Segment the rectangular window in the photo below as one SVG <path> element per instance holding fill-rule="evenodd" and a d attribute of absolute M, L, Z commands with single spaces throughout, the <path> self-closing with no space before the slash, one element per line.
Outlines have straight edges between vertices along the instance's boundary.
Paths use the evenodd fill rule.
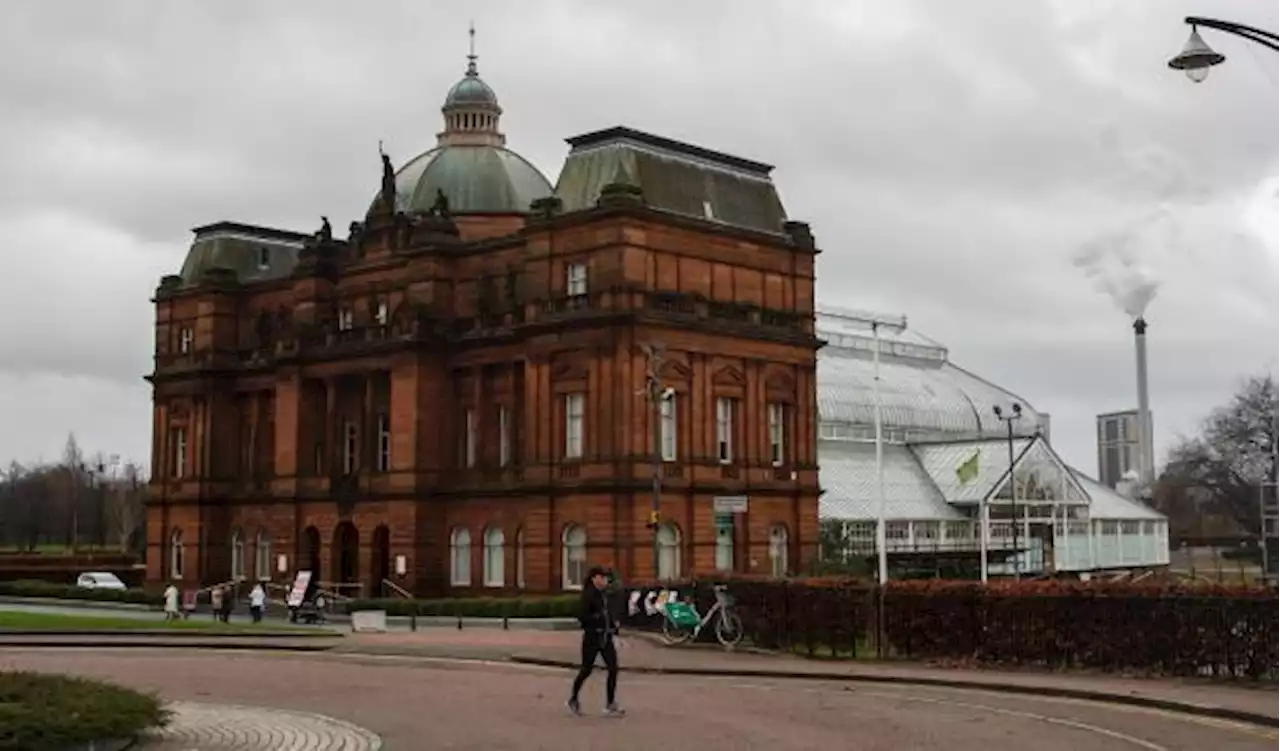
<path fill-rule="evenodd" d="M 565 426 L 565 438 L 564 457 L 568 459 L 582 458 L 584 446 L 584 418 L 585 398 L 584 394 L 578 393 L 564 395 Z"/>
<path fill-rule="evenodd" d="M 182 354 L 187 354 L 191 352 L 193 347 L 193 330 L 188 327 L 182 327 L 179 332 L 179 352 Z"/>
<path fill-rule="evenodd" d="M 351 330 L 354 326 L 354 314 L 351 308 L 344 307 L 338 310 L 338 331 L 345 331 Z"/>
<path fill-rule="evenodd" d="M 345 421 L 343 429 L 343 457 L 342 466 L 344 475 L 351 475 L 357 470 L 359 459 L 359 434 L 358 425 L 353 421 Z"/>
<path fill-rule="evenodd" d="M 260 247 L 258 250 L 258 266 L 260 270 L 265 270 L 269 268 L 270 264 L 270 252 L 268 248 L 264 247 Z"/>
<path fill-rule="evenodd" d="M 382 326 L 387 325 L 389 312 L 387 301 L 381 300 L 377 302 L 375 313 L 375 321 L 377 325 Z"/>
<path fill-rule="evenodd" d="M 187 437 L 185 428 L 178 427 L 172 430 L 173 442 L 173 476 L 176 478 L 182 478 L 186 476 L 187 472 Z"/>
<path fill-rule="evenodd" d="M 477 457 L 477 446 L 475 410 L 468 407 L 464 414 L 464 459 L 466 468 L 472 468 L 476 465 Z"/>
<path fill-rule="evenodd" d="M 585 264 L 576 263 L 567 265 L 566 270 L 566 296 L 579 296 L 587 294 L 587 267 Z"/>
<path fill-rule="evenodd" d="M 378 415 L 377 420 L 377 471 L 386 472 L 390 470 L 391 447 L 391 436 L 389 414 L 383 413 Z"/>
<path fill-rule="evenodd" d="M 733 460 L 733 438 L 734 416 L 736 409 L 735 398 L 721 397 L 716 400 L 716 425 L 717 453 L 718 461 L 722 464 L 731 464 Z"/>
<path fill-rule="evenodd" d="M 771 460 L 774 466 L 782 466 L 785 462 L 786 405 L 780 403 L 769 403 L 768 408 L 768 423 Z"/>
<path fill-rule="evenodd" d="M 719 571 L 732 571 L 734 566 L 734 528 L 730 524 L 716 527 L 715 548 L 715 569 Z"/>
<path fill-rule="evenodd" d="M 511 427 L 510 410 L 505 404 L 499 407 L 498 415 L 499 439 L 499 466 L 504 467 L 510 465 L 511 453 Z"/>
<path fill-rule="evenodd" d="M 677 428 L 677 411 L 676 396 L 673 394 L 667 398 L 660 399 L 661 459 L 666 462 L 674 462 L 677 458 L 678 437 Z"/>

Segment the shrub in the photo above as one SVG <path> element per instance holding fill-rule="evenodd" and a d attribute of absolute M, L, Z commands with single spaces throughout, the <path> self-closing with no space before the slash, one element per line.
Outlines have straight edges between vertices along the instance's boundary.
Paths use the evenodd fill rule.
<path fill-rule="evenodd" d="M 350 601 L 347 606 L 348 613 L 358 610 L 385 610 L 389 616 L 406 616 L 414 614 L 426 617 L 437 616 L 475 618 L 543 618 L 572 617 L 577 615 L 579 599 L 577 595 L 559 595 L 555 596 L 502 598 L 462 598 L 419 600 L 395 599 L 362 599 Z"/>
<path fill-rule="evenodd" d="M 985 587 L 974 581 L 922 580 L 892 581 L 883 591 L 865 580 L 828 578 L 779 581 L 748 578 L 717 579 L 730 587 L 749 639 L 761 646 L 827 655 L 858 654 L 875 636 L 895 656 L 1000 665 L 1009 663 L 1056 668 L 1088 668 L 1115 671 L 1139 671 L 1169 675 L 1214 675 L 1258 679 L 1275 678 L 1278 655 L 1277 594 L 1271 589 L 1234 585 L 1193 585 L 1162 582 L 1044 580 L 994 581 Z M 692 581 L 661 587 L 692 595 L 702 613 L 715 602 L 709 582 Z M 660 627 L 662 617 L 640 614 L 628 619 L 633 627 Z"/>
<path fill-rule="evenodd" d="M 0 596 L 5 596 L 130 603 L 157 606 L 162 605 L 163 597 L 160 593 L 152 594 L 140 589 L 111 590 L 107 589 L 90 589 L 41 581 L 21 580 L 0 583 Z"/>
<path fill-rule="evenodd" d="M 169 721 L 169 714 L 158 698 L 112 685 L 74 677 L 23 672 L 0 672 L 0 749 L 20 751 L 55 751 L 94 741 L 132 738 L 147 730 L 162 727 Z"/>

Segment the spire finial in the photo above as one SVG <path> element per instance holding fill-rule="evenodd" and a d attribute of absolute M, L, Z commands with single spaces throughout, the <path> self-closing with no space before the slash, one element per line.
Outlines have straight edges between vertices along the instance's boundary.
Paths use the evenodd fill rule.
<path fill-rule="evenodd" d="M 468 61 L 467 72 L 468 75 L 478 75 L 476 62 L 478 57 L 475 51 L 475 36 L 476 34 L 474 22 L 471 22 L 469 26 L 469 53 L 467 57 Z"/>

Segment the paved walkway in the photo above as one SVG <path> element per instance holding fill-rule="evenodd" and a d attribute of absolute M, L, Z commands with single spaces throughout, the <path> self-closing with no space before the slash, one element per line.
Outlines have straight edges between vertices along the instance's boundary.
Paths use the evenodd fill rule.
<path fill-rule="evenodd" d="M 368 730 L 346 722 L 318 714 L 224 705 L 184 702 L 175 702 L 169 706 L 175 712 L 170 726 L 139 747 L 147 751 L 377 751 L 382 747 L 380 738 Z"/>
<path fill-rule="evenodd" d="M 582 696 L 586 717 L 572 717 L 562 707 L 570 683 L 565 671 L 505 664 L 314 653 L 230 653 L 183 650 L 0 650 L 0 664 L 7 668 L 64 672 L 105 679 L 160 694 L 170 701 L 210 705 L 205 726 L 226 730 L 260 721 L 240 714 L 243 707 L 263 707 L 313 719 L 315 714 L 360 726 L 381 737 L 384 751 L 447 750 L 649 751 L 673 747 L 718 751 L 856 748 L 860 751 L 981 751 L 1031 743 L 1039 751 L 1205 751 L 1258 751 L 1276 748 L 1276 730 L 1131 707 L 915 686 L 869 686 L 823 681 L 723 678 L 634 674 L 623 677 L 619 695 L 629 714 L 620 721 L 599 716 L 603 680 L 594 676 Z M 147 751 L 267 751 L 260 748 L 228 746 L 221 738 L 194 742 L 220 745 L 163 745 Z M 272 751 L 323 747 L 271 745 Z"/>
<path fill-rule="evenodd" d="M 962 687 L 1086 698 L 1108 698 L 1156 707 L 1178 705 L 1199 708 L 1206 714 L 1230 717 L 1254 716 L 1279 721 L 1277 685 L 1232 684 L 1081 674 L 941 668 L 894 662 L 812 660 L 786 655 L 725 652 L 717 648 L 696 646 L 664 647 L 647 635 L 624 636 L 620 657 L 624 670 L 675 674 L 747 677 L 781 677 Z M 344 639 L 336 651 L 371 654 L 498 660 L 512 660 L 533 665 L 568 666 L 579 661 L 579 634 L 562 632 L 507 631 L 484 629 L 430 629 L 411 633 L 353 634 Z"/>

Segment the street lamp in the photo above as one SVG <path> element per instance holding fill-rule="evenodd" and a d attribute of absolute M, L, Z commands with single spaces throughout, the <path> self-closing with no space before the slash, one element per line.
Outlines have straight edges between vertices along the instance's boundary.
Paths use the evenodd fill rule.
<path fill-rule="evenodd" d="M 671 400 L 674 396 L 673 390 L 662 386 L 660 375 L 663 357 L 663 345 L 656 343 L 648 343 L 641 347 L 646 357 L 646 387 L 644 392 L 650 404 L 653 436 L 652 445 L 652 491 L 651 508 L 647 525 L 652 533 L 653 558 L 652 565 L 654 581 L 658 581 L 660 577 L 660 544 L 659 535 L 660 505 L 662 490 L 662 414 L 663 404 Z"/>
<path fill-rule="evenodd" d="M 999 405 L 993 407 L 995 416 L 1006 424 L 1009 466 L 1009 483 L 1011 502 L 1011 514 L 1013 533 L 1014 565 L 1014 577 L 1016 581 L 1020 576 L 1019 525 L 1017 502 L 1017 487 L 1015 479 L 1014 422 L 1020 419 L 1022 415 L 1022 406 L 1015 401 L 1011 406 L 1011 413 L 1006 415 Z"/>
<path fill-rule="evenodd" d="M 1198 28 L 1202 26 L 1232 34 L 1277 51 L 1277 34 L 1241 24 L 1209 18 L 1191 16 L 1184 19 L 1187 24 L 1191 26 L 1191 33 L 1182 51 L 1168 61 L 1168 66 L 1173 69 L 1184 71 L 1191 81 L 1198 83 L 1206 80 L 1210 68 L 1225 61 L 1225 56 L 1209 47 L 1199 33 Z"/>
<path fill-rule="evenodd" d="M 872 335 L 873 387 L 873 418 L 874 426 L 877 512 L 876 517 L 876 542 L 879 582 L 882 586 L 888 579 L 886 520 L 886 498 L 884 480 L 883 429 L 883 415 L 881 389 L 881 371 L 882 329 L 897 337 L 907 330 L 907 316 L 895 316 L 838 307 L 823 306 L 818 312 L 825 317 L 835 319 L 843 325 L 870 331 Z"/>

